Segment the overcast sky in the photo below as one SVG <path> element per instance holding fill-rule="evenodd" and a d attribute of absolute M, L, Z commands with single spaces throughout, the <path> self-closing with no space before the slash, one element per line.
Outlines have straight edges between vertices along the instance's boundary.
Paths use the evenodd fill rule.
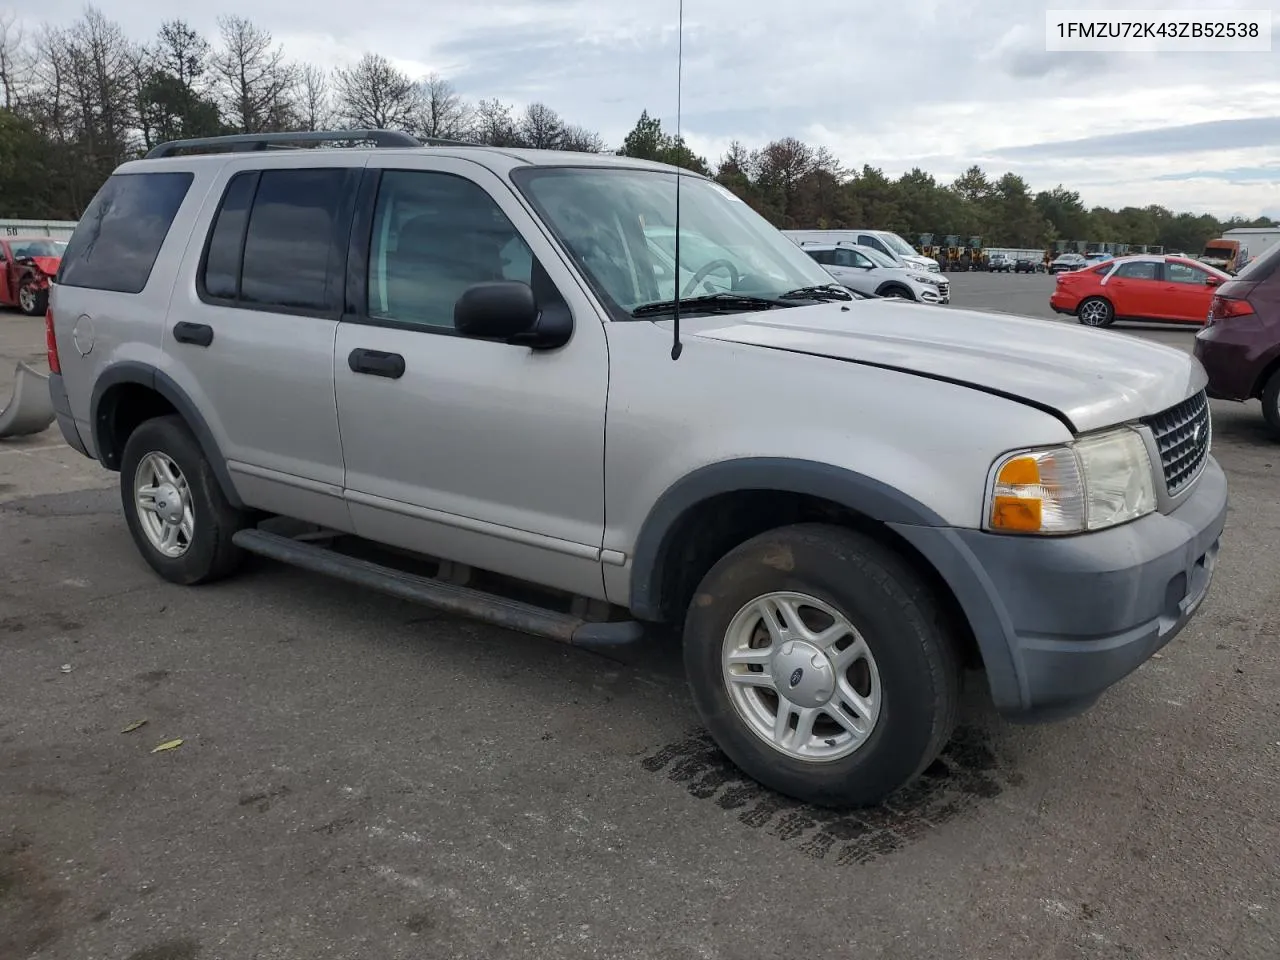
<path fill-rule="evenodd" d="M 1178 54 L 1050 54 L 1045 51 L 1045 9 L 1206 8 L 1186 0 L 1099 2 L 1095 0 L 816 0 L 793 7 L 771 0 L 685 0 L 683 128 L 691 145 L 714 163 L 733 138 L 753 147 L 787 135 L 830 147 L 849 167 L 870 163 L 895 176 L 917 164 L 947 182 L 973 162 L 994 173 L 1013 169 L 1039 190 L 1061 183 L 1080 192 L 1086 203 L 1116 206 L 1155 204 L 1225 215 L 1280 215 L 1280 43 L 1272 53 Z M 218 13 L 241 13 L 271 31 L 293 57 L 328 65 L 350 63 L 367 50 L 382 53 L 415 76 L 438 70 L 469 98 L 494 97 L 519 104 L 540 100 L 617 145 L 646 107 L 673 130 L 676 110 L 677 0 L 494 0 L 468 5 L 455 0 L 306 0 L 257 0 L 251 5 L 188 0 L 100 0 L 100 9 L 138 39 L 151 36 L 162 19 L 181 16 L 213 37 Z M 40 0 L 40 17 L 62 25 L 80 16 L 82 0 Z M 1270 9 L 1280 25 L 1280 0 L 1214 0 L 1210 8 Z"/>

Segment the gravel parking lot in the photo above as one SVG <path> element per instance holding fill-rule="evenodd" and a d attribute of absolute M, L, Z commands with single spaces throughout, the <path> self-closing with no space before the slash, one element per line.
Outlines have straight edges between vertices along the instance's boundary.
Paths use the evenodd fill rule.
<path fill-rule="evenodd" d="M 262 561 L 226 584 L 186 590 L 160 582 L 137 555 L 122 522 L 113 476 L 63 447 L 57 430 L 0 446 L 0 958 L 167 960 L 275 958 L 716 958 L 792 957 L 1273 960 L 1280 955 L 1280 561 L 1280 506 L 1274 473 L 1279 446 L 1265 437 L 1257 407 L 1215 403 L 1215 452 L 1230 476 L 1232 508 L 1216 584 L 1194 625 L 1084 716 L 1050 726 L 1011 727 L 992 716 L 979 682 L 970 683 L 958 738 L 920 784 L 884 808 L 845 816 L 803 807 L 743 781 L 698 730 L 672 638 L 606 657 L 447 616 Z M 1045 275 L 952 274 L 954 304 L 1052 318 Z M 0 314 L 0 398 L 7 398 L 15 359 L 42 354 L 43 324 Z M 1131 328 L 1122 332 L 1190 347 L 1192 331 Z"/>

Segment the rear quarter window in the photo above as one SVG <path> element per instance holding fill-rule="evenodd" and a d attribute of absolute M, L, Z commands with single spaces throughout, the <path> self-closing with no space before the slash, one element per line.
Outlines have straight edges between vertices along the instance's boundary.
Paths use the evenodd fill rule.
<path fill-rule="evenodd" d="M 113 174 L 97 193 L 80 219 L 64 254 L 56 281 L 60 285 L 132 294 L 138 294 L 145 288 L 163 243 L 193 181 L 193 174 L 184 170 L 141 173 Z"/>

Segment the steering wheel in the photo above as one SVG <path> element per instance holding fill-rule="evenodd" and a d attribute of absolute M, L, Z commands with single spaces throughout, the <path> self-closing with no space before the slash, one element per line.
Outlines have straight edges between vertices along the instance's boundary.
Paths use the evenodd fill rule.
<path fill-rule="evenodd" d="M 732 288 L 737 288 L 741 282 L 741 277 L 734 264 L 726 259 L 715 259 L 705 264 L 697 270 L 682 292 L 681 297 L 688 297 L 714 270 L 723 269 L 730 275 Z"/>

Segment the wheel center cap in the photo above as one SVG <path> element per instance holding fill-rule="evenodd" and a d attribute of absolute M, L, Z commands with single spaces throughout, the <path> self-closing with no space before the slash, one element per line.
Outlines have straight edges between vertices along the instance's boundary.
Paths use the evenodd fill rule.
<path fill-rule="evenodd" d="M 183 517 L 184 506 L 181 494 L 174 485 L 166 483 L 159 486 L 156 493 L 156 506 L 158 515 L 168 523 L 180 523 Z"/>
<path fill-rule="evenodd" d="M 772 674 L 780 694 L 799 707 L 818 707 L 828 702 L 835 691 L 835 672 L 828 657 L 817 647 L 805 641 L 786 641 L 772 658 Z"/>

